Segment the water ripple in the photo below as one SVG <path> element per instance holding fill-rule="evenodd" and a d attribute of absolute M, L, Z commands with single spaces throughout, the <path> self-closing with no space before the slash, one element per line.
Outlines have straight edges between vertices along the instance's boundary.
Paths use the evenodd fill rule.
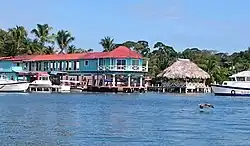
<path fill-rule="evenodd" d="M 167 145 L 184 146 L 188 145 L 197 146 L 223 145 L 232 146 L 246 146 L 250 145 L 249 137 L 250 133 L 250 127 L 249 123 L 250 117 L 250 98 L 215 97 L 208 94 L 206 95 L 185 96 L 181 95 L 155 93 L 141 94 L 116 94 L 85 93 L 81 94 L 0 94 L 0 141 L 1 145 L 64 145 L 105 145 L 109 146 L 116 145 L 122 146 L 159 145 Z M 208 102 L 214 104 L 215 108 L 213 111 L 205 113 L 199 113 L 198 104 L 203 102 Z"/>

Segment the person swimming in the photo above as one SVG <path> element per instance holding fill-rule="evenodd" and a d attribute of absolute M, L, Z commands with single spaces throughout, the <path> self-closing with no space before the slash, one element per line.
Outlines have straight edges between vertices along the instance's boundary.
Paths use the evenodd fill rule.
<path fill-rule="evenodd" d="M 215 107 L 211 104 L 204 103 L 206 104 L 199 104 L 199 108 L 201 109 L 206 108 L 213 108 Z"/>

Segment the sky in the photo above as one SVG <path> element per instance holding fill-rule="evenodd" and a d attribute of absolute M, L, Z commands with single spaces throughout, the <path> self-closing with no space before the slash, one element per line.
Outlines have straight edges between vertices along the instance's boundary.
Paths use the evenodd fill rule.
<path fill-rule="evenodd" d="M 1 1 L 0 18 L 0 28 L 6 29 L 18 25 L 22 25 L 30 31 L 38 24 L 48 24 L 53 27 L 54 32 L 63 29 L 70 31 L 75 38 L 74 45 L 86 49 L 90 48 L 100 52 L 102 48 L 99 44 L 100 40 L 106 36 L 114 37 L 115 43 L 121 43 L 128 40 L 134 41 L 143 40 L 147 40 L 151 46 L 159 40 L 167 45 L 172 46 L 179 52 L 187 48 L 197 47 L 203 49 L 208 49 L 231 53 L 235 51 L 246 50 L 250 45 L 250 10 L 249 8 L 250 4 L 249 0 L 167 0 L 39 0 L 7 0 Z"/>

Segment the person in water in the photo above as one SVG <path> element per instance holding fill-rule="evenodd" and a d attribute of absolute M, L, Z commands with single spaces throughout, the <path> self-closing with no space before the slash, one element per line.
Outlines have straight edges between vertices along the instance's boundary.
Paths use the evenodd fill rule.
<path fill-rule="evenodd" d="M 201 109 L 206 108 L 214 108 L 214 106 L 210 104 L 205 104 L 207 103 L 203 104 L 199 104 L 199 108 Z"/>

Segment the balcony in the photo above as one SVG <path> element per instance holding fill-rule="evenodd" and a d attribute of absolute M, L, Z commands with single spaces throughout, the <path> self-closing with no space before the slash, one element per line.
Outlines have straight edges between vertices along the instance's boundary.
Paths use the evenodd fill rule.
<path fill-rule="evenodd" d="M 142 66 L 132 65 L 128 66 L 124 65 L 105 65 L 101 66 L 98 66 L 98 71 L 126 71 L 141 72 L 148 72 L 148 67 L 146 66 Z"/>

